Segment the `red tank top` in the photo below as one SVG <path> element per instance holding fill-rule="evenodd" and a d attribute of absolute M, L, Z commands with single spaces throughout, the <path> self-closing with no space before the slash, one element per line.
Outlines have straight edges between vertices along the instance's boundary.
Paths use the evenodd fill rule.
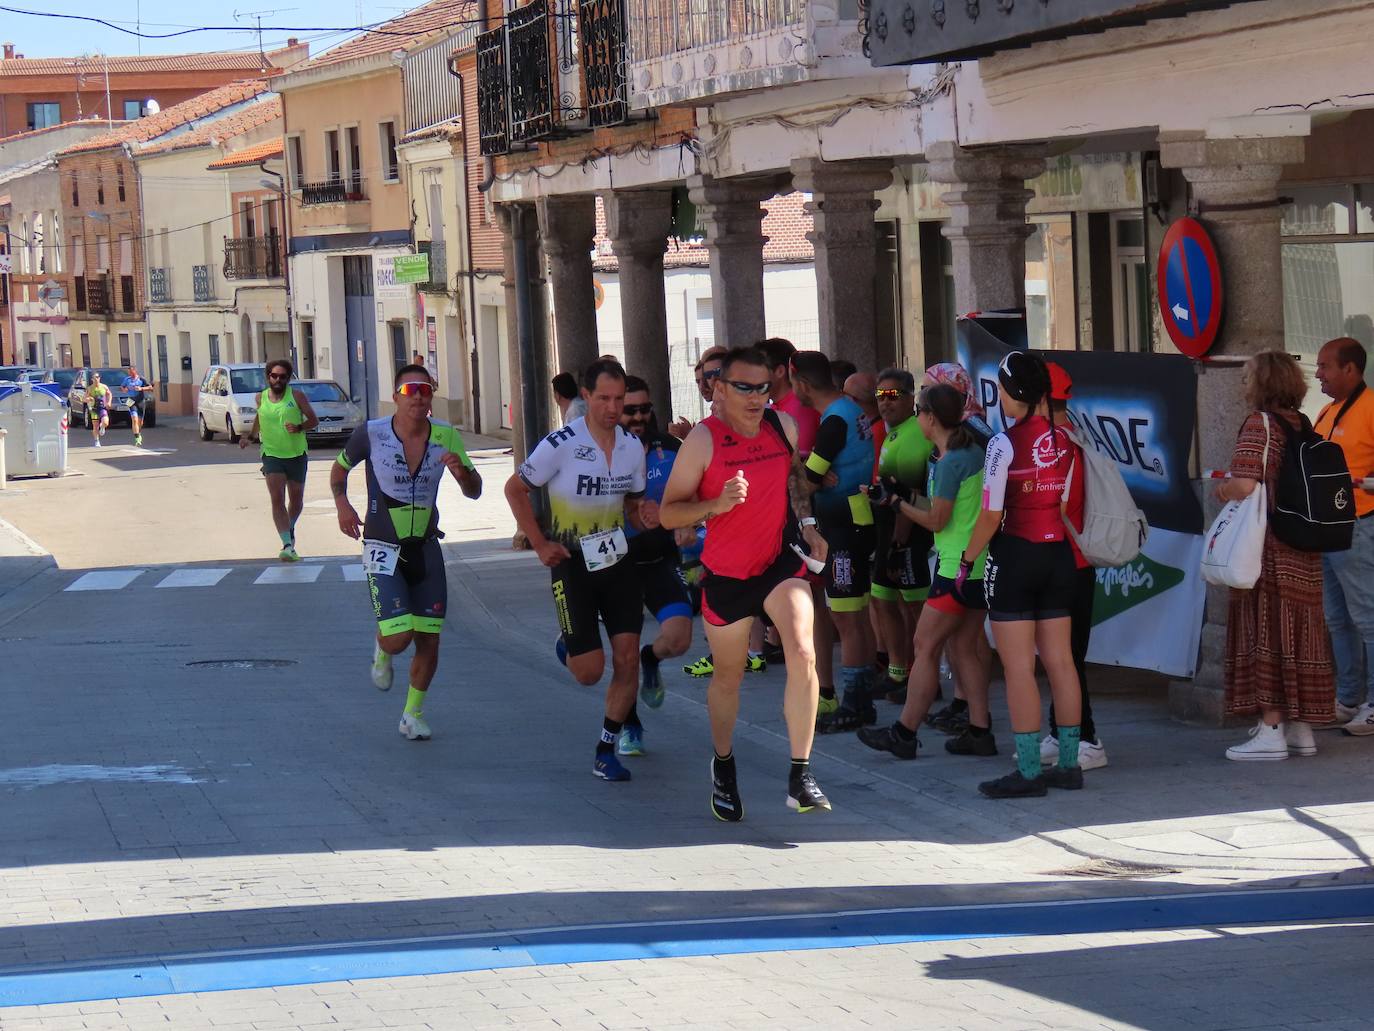
<path fill-rule="evenodd" d="M 777 558 L 782 548 L 784 531 L 789 512 L 788 479 L 792 461 L 791 449 L 778 424 L 766 412 L 757 435 L 745 438 L 713 414 L 701 421 L 711 431 L 713 452 L 698 489 L 698 499 L 709 500 L 720 496 L 726 481 L 742 470 L 748 483 L 747 499 L 728 512 L 708 518 L 702 561 L 708 572 L 740 580 L 763 573 Z"/>
<path fill-rule="evenodd" d="M 1061 511 L 1069 479 L 1069 472 L 1079 455 L 1078 447 L 1063 429 L 1054 430 L 1047 418 L 1032 416 L 1019 422 L 1005 432 L 1013 447 L 1012 459 L 1008 467 L 1003 532 L 1035 542 L 1063 541 L 1067 536 Z"/>

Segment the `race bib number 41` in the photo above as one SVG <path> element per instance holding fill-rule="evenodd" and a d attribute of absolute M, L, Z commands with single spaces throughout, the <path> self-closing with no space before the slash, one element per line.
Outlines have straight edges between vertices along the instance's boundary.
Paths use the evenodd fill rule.
<path fill-rule="evenodd" d="M 585 536 L 579 540 L 586 567 L 590 573 L 613 566 L 627 553 L 627 541 L 622 529 L 618 527 L 609 530 Z"/>
<path fill-rule="evenodd" d="M 365 574 L 380 575 L 394 575 L 399 557 L 399 545 L 375 540 L 364 540 L 363 555 L 363 569 Z"/>

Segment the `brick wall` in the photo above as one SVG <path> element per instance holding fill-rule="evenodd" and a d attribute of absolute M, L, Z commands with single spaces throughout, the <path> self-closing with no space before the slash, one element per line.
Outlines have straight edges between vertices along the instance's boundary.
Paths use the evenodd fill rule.
<path fill-rule="evenodd" d="M 88 279 L 99 273 L 99 236 L 108 239 L 112 314 L 105 321 L 121 324 L 144 322 L 146 269 L 144 232 L 136 166 L 120 148 L 58 157 L 58 164 L 62 201 L 65 281 L 68 288 L 69 308 L 74 318 L 85 318 L 78 310 L 74 284 L 76 240 L 83 239 L 85 274 Z M 132 312 L 122 310 L 121 275 L 132 275 L 134 303 Z M 121 266 L 120 235 L 129 235 L 130 264 L 126 269 Z M 124 200 L 119 197 L 119 171 L 123 168 Z M 109 221 L 91 217 L 93 213 L 108 216 Z M 78 191 L 77 200 L 73 201 L 73 178 Z M 103 184 L 103 204 L 99 197 Z"/>

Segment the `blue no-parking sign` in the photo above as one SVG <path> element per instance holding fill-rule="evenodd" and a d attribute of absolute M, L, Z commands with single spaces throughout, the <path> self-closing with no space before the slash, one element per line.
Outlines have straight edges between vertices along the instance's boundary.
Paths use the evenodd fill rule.
<path fill-rule="evenodd" d="M 1165 235 L 1159 255 L 1157 271 L 1157 293 L 1164 326 L 1170 338 L 1182 353 L 1198 359 L 1215 343 L 1221 324 L 1224 300 L 1220 266 L 1214 245 L 1202 224 L 1194 218 L 1186 217 L 1174 222 Z"/>

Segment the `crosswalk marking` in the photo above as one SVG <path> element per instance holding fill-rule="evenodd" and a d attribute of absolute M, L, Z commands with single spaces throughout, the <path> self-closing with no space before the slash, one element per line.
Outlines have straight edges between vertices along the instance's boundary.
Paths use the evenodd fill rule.
<path fill-rule="evenodd" d="M 265 568 L 253 584 L 310 584 L 315 582 L 319 577 L 324 567 L 320 565 L 284 565 Z"/>
<path fill-rule="evenodd" d="M 213 587 L 232 571 L 228 568 L 196 568 L 175 570 L 154 586 L 161 588 L 196 587 Z"/>
<path fill-rule="evenodd" d="M 359 582 L 367 580 L 361 563 L 343 565 L 342 569 L 344 580 L 348 582 Z"/>
<path fill-rule="evenodd" d="M 117 569 L 115 570 L 97 570 L 86 573 L 64 589 L 68 592 L 77 591 L 89 591 L 118 590 L 126 587 L 146 570 L 140 569 Z"/>

